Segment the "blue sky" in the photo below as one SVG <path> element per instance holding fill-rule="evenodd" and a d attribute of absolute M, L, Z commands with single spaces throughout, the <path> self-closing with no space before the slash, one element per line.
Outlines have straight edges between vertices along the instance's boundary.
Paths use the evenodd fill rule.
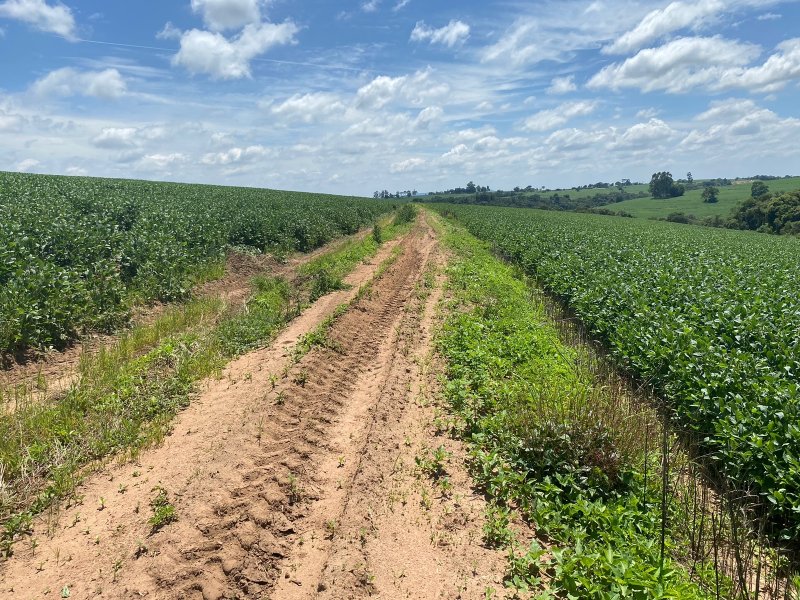
<path fill-rule="evenodd" d="M 800 173 L 800 3 L 763 0 L 640 2 L 625 0 L 511 1 L 363 0 L 333 1 L 195 0 L 120 2 L 93 0 L 0 0 L 0 170 L 158 179 L 371 195 L 375 189 L 432 191 L 474 182 L 507 189 L 517 185 L 559 187 L 625 178 L 648 180 L 651 172 L 663 170 L 703 177 Z"/>

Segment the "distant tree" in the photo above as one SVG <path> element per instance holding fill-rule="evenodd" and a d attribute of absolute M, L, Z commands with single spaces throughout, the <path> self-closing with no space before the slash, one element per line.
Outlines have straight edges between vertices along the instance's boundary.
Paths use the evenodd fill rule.
<path fill-rule="evenodd" d="M 738 206 L 733 215 L 733 226 L 739 228 L 778 234 L 800 234 L 800 190 L 787 192 L 774 196 L 767 194 L 755 198 L 747 199 Z"/>
<path fill-rule="evenodd" d="M 751 188 L 751 197 L 755 199 L 764 196 L 769 193 L 769 187 L 762 181 L 754 181 Z"/>
<path fill-rule="evenodd" d="M 650 192 L 653 198 L 662 199 L 683 196 L 685 189 L 683 186 L 675 183 L 671 173 L 666 172 L 653 173 L 649 187 Z"/>
<path fill-rule="evenodd" d="M 694 217 L 691 215 L 684 214 L 683 212 L 673 212 L 668 215 L 665 220 L 673 223 L 690 224 Z"/>
<path fill-rule="evenodd" d="M 379 191 L 375 191 L 373 195 L 373 198 L 377 199 L 381 197 L 380 193 Z"/>
<path fill-rule="evenodd" d="M 718 203 L 719 188 L 712 186 L 709 187 L 705 187 L 702 193 L 702 199 L 704 203 Z"/>
<path fill-rule="evenodd" d="M 691 172 L 688 172 L 686 178 L 687 182 L 691 185 L 692 184 L 694 180 Z"/>
<path fill-rule="evenodd" d="M 474 193 L 476 192 L 476 188 L 475 184 L 471 181 L 466 185 L 466 192 L 469 193 Z"/>

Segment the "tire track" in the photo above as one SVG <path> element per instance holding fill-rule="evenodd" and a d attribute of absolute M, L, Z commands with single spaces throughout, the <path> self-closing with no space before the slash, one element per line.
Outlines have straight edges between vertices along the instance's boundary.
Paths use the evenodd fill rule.
<path fill-rule="evenodd" d="M 280 560 L 287 547 L 283 540 L 293 531 L 287 515 L 298 509 L 286 495 L 291 486 L 290 473 L 304 474 L 309 468 L 308 460 L 324 441 L 325 420 L 333 421 L 333 408 L 344 400 L 343 392 L 332 389 L 324 398 L 328 406 L 317 423 L 310 416 L 311 407 L 277 398 L 279 393 L 298 386 L 283 374 L 292 361 L 290 351 L 302 336 L 316 327 L 342 303 L 350 301 L 397 246 L 408 247 L 408 240 L 387 242 L 371 263 L 359 265 L 345 280 L 355 288 L 326 295 L 290 324 L 267 349 L 251 353 L 231 363 L 218 380 L 208 380 L 192 404 L 177 417 L 172 434 L 158 447 L 143 452 L 131 463 L 121 456 L 121 464 L 106 467 L 82 484 L 73 498 L 40 516 L 29 541 L 17 544 L 13 558 L 0 562 L 0 597 L 29 598 L 61 598 L 66 587 L 70 598 L 217 598 L 259 594 L 257 587 L 269 583 L 276 571 L 268 565 Z M 179 520 L 154 534 L 148 521 L 152 515 L 150 504 L 157 486 L 166 489 Z M 318 383 L 311 381 L 307 391 L 316 390 Z"/>

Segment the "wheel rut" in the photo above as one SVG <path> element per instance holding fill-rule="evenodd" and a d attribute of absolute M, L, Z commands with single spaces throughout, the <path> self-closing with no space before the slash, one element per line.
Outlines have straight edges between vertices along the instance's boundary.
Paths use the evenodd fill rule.
<path fill-rule="evenodd" d="M 287 371 L 292 364 L 291 351 L 304 334 L 313 330 L 341 304 L 352 300 L 360 288 L 374 277 L 381 263 L 408 240 L 386 242 L 372 261 L 359 265 L 344 281 L 353 287 L 324 296 L 288 325 L 270 346 L 233 361 L 218 378 L 205 381 L 191 405 L 177 417 L 172 432 L 160 446 L 146 450 L 132 460 L 125 457 L 85 479 L 72 499 L 54 506 L 35 520 L 32 537 L 17 544 L 13 558 L 0 561 L 0 598 L 61 598 L 67 592 L 70 598 L 160 598 L 243 597 L 244 575 L 269 584 L 269 563 L 280 560 L 286 536 L 292 532 L 285 509 L 291 473 L 303 474 L 310 468 L 308 460 L 319 444 L 325 443 L 324 430 L 344 392 L 332 389 L 313 405 L 328 405 L 318 421 L 307 418 L 317 408 L 279 399 L 278 394 L 295 386 L 308 396 L 322 381 L 308 381 L 308 391 L 294 384 Z M 155 534 L 148 522 L 153 513 L 150 503 L 159 488 L 165 489 L 179 519 Z M 256 556 L 270 557 L 266 562 L 254 562 Z M 249 557 L 247 564 L 235 561 Z"/>

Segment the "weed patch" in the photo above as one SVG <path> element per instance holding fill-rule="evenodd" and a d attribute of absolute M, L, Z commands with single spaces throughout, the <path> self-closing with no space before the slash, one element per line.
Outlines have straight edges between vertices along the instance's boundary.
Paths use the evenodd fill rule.
<path fill-rule="evenodd" d="M 171 523 L 177 521 L 177 515 L 175 507 L 170 501 L 167 490 L 159 486 L 154 489 L 155 495 L 150 503 L 152 514 L 148 522 L 151 525 L 153 534 Z"/>

